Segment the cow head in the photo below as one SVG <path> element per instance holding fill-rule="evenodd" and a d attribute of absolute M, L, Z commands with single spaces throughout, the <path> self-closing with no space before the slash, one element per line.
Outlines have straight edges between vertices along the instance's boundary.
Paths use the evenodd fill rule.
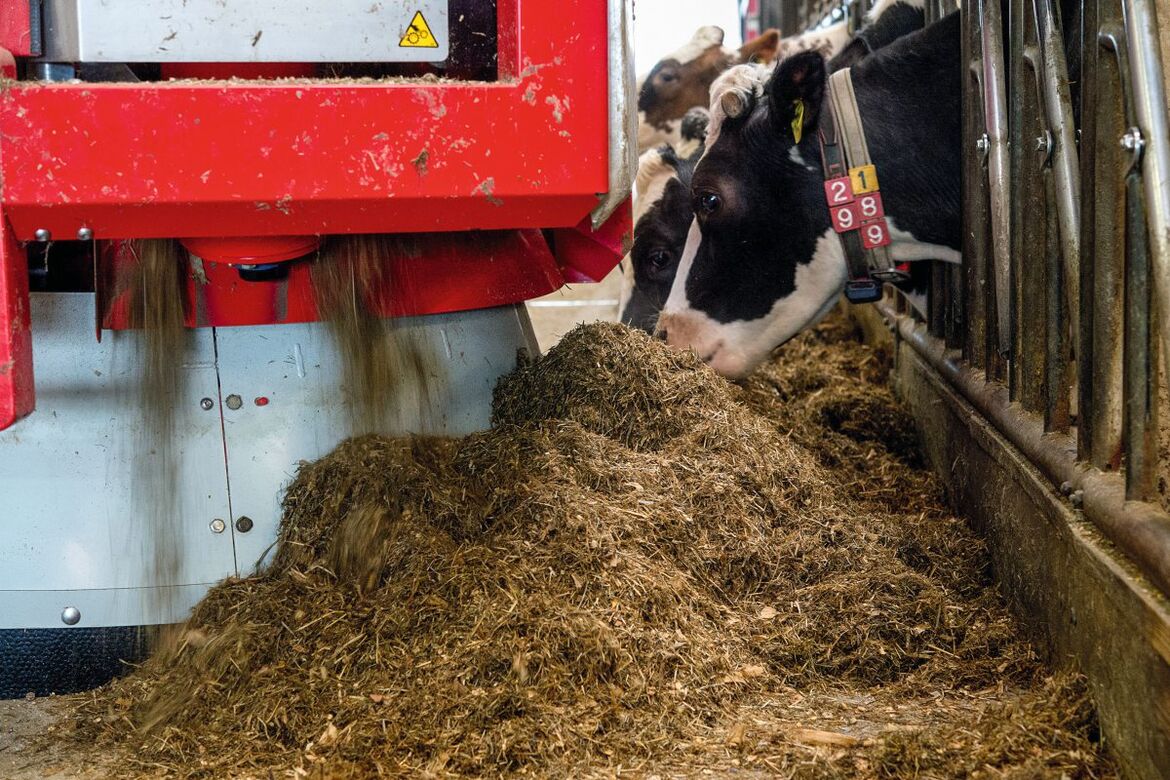
<path fill-rule="evenodd" d="M 720 27 L 708 26 L 699 29 L 688 43 L 656 64 L 639 83 L 638 92 L 639 129 L 638 134 L 639 150 L 645 150 L 662 143 L 678 143 L 681 119 L 690 108 L 707 105 L 711 85 L 716 78 L 734 64 L 756 61 L 768 62 L 774 58 L 780 44 L 780 32 L 773 29 L 745 44 L 737 51 L 723 47 L 724 33 Z"/>
<path fill-rule="evenodd" d="M 702 140 L 707 128 L 707 112 L 703 109 L 692 109 L 683 120 L 683 142 L 678 149 L 667 144 L 645 153 L 640 158 L 636 183 L 637 195 L 634 208 L 635 225 L 633 246 L 623 262 L 623 275 L 619 311 L 620 320 L 629 326 L 652 332 L 672 286 L 692 219 L 690 184 L 695 163 L 702 154 Z"/>
<path fill-rule="evenodd" d="M 705 153 L 694 172 L 691 189 L 694 214 L 678 270 L 658 326 L 672 346 L 692 349 L 725 376 L 745 376 L 777 347 L 830 311 L 846 281 L 846 264 L 829 219 L 818 160 L 816 130 L 826 86 L 826 65 L 820 53 L 805 52 L 782 61 L 768 81 L 766 71 L 746 65 L 731 69 L 714 87 L 712 97 L 713 116 Z"/>

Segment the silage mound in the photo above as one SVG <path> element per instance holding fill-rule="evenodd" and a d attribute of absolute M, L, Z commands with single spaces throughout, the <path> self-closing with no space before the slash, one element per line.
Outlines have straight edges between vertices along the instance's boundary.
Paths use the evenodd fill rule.
<path fill-rule="evenodd" d="M 141 770 L 205 776 L 261 776 L 295 767 L 327 776 L 419 773 L 467 775 L 600 773 L 689 754 L 693 766 L 728 757 L 723 732 L 740 711 L 779 690 L 937 698 L 947 691 L 1034 686 L 1040 668 L 987 583 L 983 549 L 940 505 L 929 477 L 908 475 L 902 512 L 876 484 L 911 474 L 900 451 L 842 404 L 826 405 L 831 396 L 855 391 L 857 371 L 845 387 L 835 375 L 861 347 L 839 348 L 846 357 L 805 368 L 820 375 L 820 394 L 784 389 L 785 378 L 768 368 L 744 389 L 722 381 L 696 359 L 615 324 L 578 327 L 545 357 L 517 370 L 497 387 L 491 431 L 461 440 L 358 438 L 300 470 L 287 495 L 279 552 L 264 576 L 222 583 L 198 608 L 179 640 L 130 677 L 103 690 L 82 712 L 83 734 L 134 749 L 128 760 Z M 903 738 L 810 764 L 830 775 L 861 761 L 896 767 L 908 744 Z M 1080 726 L 1070 732 L 1087 768 L 1103 761 Z M 1068 761 L 1039 757 L 1031 744 L 1026 760 L 1067 772 Z M 995 765 L 1009 768 L 1026 759 L 1008 751 Z M 871 386 L 895 410 L 886 388 Z M 1061 694 L 1084 697 L 1074 683 Z"/>

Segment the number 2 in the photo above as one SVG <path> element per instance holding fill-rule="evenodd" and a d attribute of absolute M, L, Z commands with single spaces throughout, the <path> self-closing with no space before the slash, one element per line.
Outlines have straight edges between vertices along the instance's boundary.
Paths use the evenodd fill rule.
<path fill-rule="evenodd" d="M 830 206 L 836 206 L 849 203 L 853 201 L 854 197 L 849 176 L 830 179 L 824 182 L 826 198 Z"/>

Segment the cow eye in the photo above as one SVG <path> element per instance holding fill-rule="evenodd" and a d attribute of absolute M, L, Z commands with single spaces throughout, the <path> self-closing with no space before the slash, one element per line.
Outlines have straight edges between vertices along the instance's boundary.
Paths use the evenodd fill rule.
<path fill-rule="evenodd" d="M 664 269 L 671 264 L 672 260 L 671 253 L 663 249 L 659 249 L 651 252 L 647 257 L 651 270 L 655 272 L 660 271 Z"/>
<path fill-rule="evenodd" d="M 697 212 L 704 216 L 710 216 L 716 213 L 722 207 L 722 200 L 719 195 L 712 193 L 702 193 L 696 197 L 696 208 Z"/>
<path fill-rule="evenodd" d="M 661 72 L 659 75 L 660 79 L 665 82 L 670 82 L 675 81 L 677 77 L 675 73 L 671 72 Z"/>

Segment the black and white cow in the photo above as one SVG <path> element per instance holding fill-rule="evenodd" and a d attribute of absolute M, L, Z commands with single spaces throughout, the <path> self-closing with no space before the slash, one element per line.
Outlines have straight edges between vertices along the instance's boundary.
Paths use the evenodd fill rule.
<path fill-rule="evenodd" d="M 833 307 L 847 280 L 846 261 L 828 214 L 817 134 L 826 96 L 827 65 L 819 54 L 801 53 L 781 62 L 769 78 L 757 68 L 735 68 L 713 88 L 713 115 L 705 153 L 694 171 L 691 202 L 695 212 L 678 271 L 658 325 L 670 345 L 694 350 L 719 372 L 732 378 L 746 375 L 780 345 L 824 316 Z M 956 12 L 928 28 L 901 39 L 863 59 L 852 70 L 853 82 L 893 241 L 889 249 L 895 261 L 960 260 L 961 63 L 959 18 Z M 800 143 L 793 138 L 796 100 L 805 106 Z"/>
<path fill-rule="evenodd" d="M 679 148 L 667 143 L 640 156 L 636 180 L 634 208 L 635 239 L 622 264 L 623 276 L 618 310 L 620 322 L 652 333 L 671 288 L 693 216 L 690 202 L 690 181 L 695 166 L 703 151 L 702 145 L 708 122 L 706 109 L 692 109 L 683 120 L 683 137 Z"/>
<path fill-rule="evenodd" d="M 652 332 L 656 326 L 657 316 L 665 302 L 674 279 L 694 214 L 689 193 L 691 178 L 697 159 L 680 148 L 677 155 L 664 157 L 649 152 L 640 160 L 639 181 L 655 182 L 648 192 L 651 197 L 640 196 L 635 204 L 634 246 L 625 261 L 622 292 L 619 308 L 619 319 L 625 324 Z M 869 53 L 922 28 L 924 24 L 923 0 L 903 0 L 892 4 L 886 3 L 872 11 L 864 28 L 855 35 L 829 63 L 829 72 L 853 65 Z M 729 95 L 742 81 L 737 72 L 729 72 L 715 82 L 715 93 L 721 96 Z M 754 90 L 761 96 L 770 70 L 763 68 L 752 69 Z M 722 118 L 725 112 L 720 99 L 712 109 Z M 708 124 L 709 112 L 702 113 L 704 128 Z"/>

